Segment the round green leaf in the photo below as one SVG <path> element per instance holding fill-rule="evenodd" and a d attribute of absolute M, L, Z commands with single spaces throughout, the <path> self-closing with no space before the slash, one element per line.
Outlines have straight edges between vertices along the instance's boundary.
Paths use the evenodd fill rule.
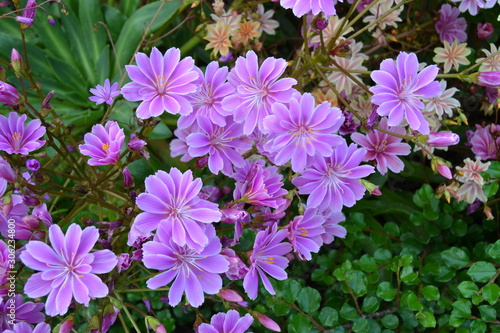
<path fill-rule="evenodd" d="M 297 302 L 302 310 L 307 313 L 312 313 L 318 310 L 320 306 L 321 300 L 321 295 L 317 290 L 310 287 L 306 287 L 300 291 Z"/>
<path fill-rule="evenodd" d="M 482 261 L 473 264 L 467 272 L 467 274 L 471 277 L 473 281 L 478 282 L 487 282 L 496 275 L 496 270 L 494 266 L 490 263 Z"/>

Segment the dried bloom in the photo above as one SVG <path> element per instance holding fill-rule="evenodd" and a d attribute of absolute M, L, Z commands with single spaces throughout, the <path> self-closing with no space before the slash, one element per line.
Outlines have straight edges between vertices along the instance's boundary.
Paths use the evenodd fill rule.
<path fill-rule="evenodd" d="M 255 13 L 257 17 L 257 18 L 253 20 L 258 21 L 260 24 L 258 31 L 260 33 L 264 32 L 270 35 L 275 35 L 275 31 L 279 26 L 279 22 L 275 20 L 271 19 L 275 12 L 276 11 L 272 10 L 265 11 L 264 6 L 263 4 L 258 4 L 257 9 Z"/>
<path fill-rule="evenodd" d="M 51 331 L 51 327 L 46 323 L 41 323 L 37 324 L 35 328 L 25 322 L 17 322 L 11 329 L 5 330 L 4 329 L 3 333 L 50 333 Z"/>
<path fill-rule="evenodd" d="M 460 12 L 464 12 L 469 11 L 470 14 L 474 16 L 478 14 L 479 9 L 486 8 L 484 9 L 491 8 L 495 5 L 497 1 L 495 0 L 451 0 L 454 2 L 460 2 L 459 8 Z"/>
<path fill-rule="evenodd" d="M 26 244 L 26 250 L 20 254 L 20 258 L 25 265 L 31 269 L 40 271 L 29 278 L 24 288 L 27 297 L 35 298 L 49 295 L 46 301 L 46 312 L 48 316 L 65 315 L 73 298 L 78 303 L 88 306 L 91 298 L 100 298 L 108 296 L 108 288 L 96 274 L 102 274 L 110 272 L 118 262 L 116 256 L 110 250 L 101 250 L 90 253 L 100 235 L 96 227 L 88 227 L 83 230 L 76 224 L 71 224 L 65 236 L 58 225 L 52 225 L 49 229 L 49 238 L 53 248 L 40 241 L 31 241 Z"/>
<path fill-rule="evenodd" d="M 249 51 L 245 57 L 239 57 L 236 61 L 235 68 L 229 73 L 228 78 L 229 82 L 235 87 L 237 91 L 223 99 L 222 104 L 223 108 L 229 111 L 234 111 L 234 120 L 239 123 L 244 122 L 244 134 L 247 135 L 251 134 L 257 126 L 262 130 L 262 121 L 271 111 L 271 105 L 276 102 L 288 102 L 293 92 L 292 86 L 298 82 L 295 79 L 289 78 L 278 79 L 283 73 L 288 63 L 283 59 L 278 59 L 271 57 L 267 58 L 259 68 L 257 55 L 253 51 Z"/>
<path fill-rule="evenodd" d="M 182 295 L 186 292 L 186 298 L 191 306 L 198 307 L 204 302 L 204 292 L 208 294 L 217 294 L 222 287 L 222 279 L 219 274 L 226 272 L 229 264 L 221 253 L 221 246 L 220 241 L 215 234 L 215 228 L 211 225 L 205 225 L 204 230 L 201 230 L 207 240 L 206 246 L 202 247 L 201 251 L 196 251 L 187 245 L 178 245 L 174 240 L 174 236 L 167 228 L 159 228 L 153 240 L 143 245 L 144 254 L 143 261 L 147 268 L 163 271 L 146 282 L 149 289 L 156 289 L 162 287 L 173 281 L 168 296 L 170 305 L 175 306 L 180 302 Z"/>
<path fill-rule="evenodd" d="M 388 126 L 399 126 L 405 119 L 413 130 L 417 130 L 423 134 L 429 134 L 429 124 L 421 112 L 424 107 L 424 105 L 420 98 L 425 97 L 430 98 L 435 97 L 441 94 L 441 88 L 438 82 L 434 81 L 438 72 L 438 67 L 435 65 L 427 66 L 418 73 L 419 65 L 417 57 L 414 53 L 401 52 L 395 61 L 391 59 L 387 59 L 381 62 L 380 69 L 372 72 L 371 77 L 377 85 L 369 90 L 375 94 L 372 97 L 372 102 L 378 106 L 377 113 L 382 116 L 388 116 Z"/>
<path fill-rule="evenodd" d="M 323 243 L 322 236 L 325 232 L 323 225 L 325 221 L 323 216 L 319 214 L 315 208 L 307 208 L 302 215 L 296 216 L 287 227 L 289 232 L 288 237 L 293 247 L 293 250 L 301 260 L 312 260 L 311 252 L 317 253 Z"/>
<path fill-rule="evenodd" d="M 466 43 L 458 44 L 457 39 L 451 44 L 444 40 L 444 48 L 439 47 L 434 49 L 436 56 L 434 56 L 433 61 L 437 63 L 444 63 L 444 73 L 447 73 L 451 70 L 452 64 L 456 71 L 460 70 L 459 69 L 460 65 L 469 65 L 470 61 L 466 58 L 471 52 Z"/>
<path fill-rule="evenodd" d="M 328 76 L 329 81 L 335 85 L 336 89 L 340 92 L 344 91 L 346 95 L 350 95 L 353 91 L 353 86 L 357 84 L 344 72 L 350 72 L 350 77 L 355 77 L 359 79 L 359 73 L 353 72 L 352 73 L 349 71 L 363 71 L 368 69 L 362 65 L 364 58 L 359 56 L 354 56 L 350 58 L 343 58 L 338 56 L 334 56 L 335 61 L 336 61 L 340 68 L 335 67 L 337 66 L 332 66 L 333 70 Z"/>
<path fill-rule="evenodd" d="M 224 1 L 222 0 L 215 0 L 212 5 L 213 8 L 216 15 L 222 15 L 224 10 Z"/>
<path fill-rule="evenodd" d="M 261 33 L 259 32 L 260 24 L 258 21 L 245 21 L 238 24 L 238 29 L 233 32 L 233 41 L 235 45 L 239 45 L 248 46 L 250 41 L 256 38 L 260 37 Z"/>
<path fill-rule="evenodd" d="M 105 311 L 104 315 L 102 319 L 101 326 L 99 329 L 92 329 L 88 332 L 93 333 L 107 333 L 110 328 L 114 323 L 119 315 L 120 311 L 119 309 L 113 306 L 109 309 L 112 311 Z"/>
<path fill-rule="evenodd" d="M 344 116 L 344 121 L 342 125 L 339 129 L 339 134 L 344 135 L 351 134 L 355 132 L 356 132 L 356 130 L 360 125 L 360 123 L 355 122 L 354 119 L 354 115 L 347 110 L 343 110 L 342 112 Z"/>
<path fill-rule="evenodd" d="M 237 10 L 230 9 L 226 12 L 224 12 L 220 15 L 210 14 L 211 18 L 216 22 L 220 21 L 221 20 L 224 24 L 229 25 L 231 33 L 238 29 L 238 25 L 241 21 L 242 17 L 243 16 L 236 11 Z"/>
<path fill-rule="evenodd" d="M 254 320 L 250 314 L 240 317 L 239 313 L 235 310 L 230 310 L 226 313 L 219 313 L 213 316 L 212 316 L 210 324 L 202 323 L 198 328 L 197 333 L 245 333 L 247 329 L 251 326 Z"/>
<path fill-rule="evenodd" d="M 98 166 L 116 164 L 119 160 L 125 137 L 123 129 L 121 129 L 116 121 L 107 121 L 105 125 L 97 124 L 92 127 L 91 133 L 84 134 L 84 144 L 79 145 L 80 152 L 84 155 L 91 157 L 87 164 L 94 166 Z"/>
<path fill-rule="evenodd" d="M 478 38 L 484 40 L 489 38 L 493 35 L 494 29 L 491 23 L 488 22 L 483 24 L 481 23 L 479 23 L 477 27 L 477 34 Z"/>
<path fill-rule="evenodd" d="M 312 0 L 308 1 L 298 0 L 280 0 L 280 4 L 287 9 L 292 9 L 293 13 L 296 17 L 301 17 L 306 14 L 310 12 L 314 15 L 318 15 L 320 13 L 324 13 L 325 16 L 336 15 L 336 11 L 334 6 L 337 2 L 337 0 Z"/>
<path fill-rule="evenodd" d="M 315 100 L 311 94 L 305 93 L 304 95 L 292 97 L 289 102 L 288 107 L 280 103 L 274 103 L 272 107 L 272 113 L 264 119 L 263 123 L 264 131 L 270 134 L 270 140 L 263 148 L 270 153 L 277 153 L 273 160 L 276 165 L 283 165 L 291 159 L 292 171 L 299 172 L 306 168 L 313 161 L 316 156 L 328 156 L 332 154 L 333 148 L 342 142 L 341 138 L 333 133 L 338 131 L 343 122 L 343 116 L 341 110 L 335 107 L 333 109 L 327 101 L 315 107 Z"/>
<path fill-rule="evenodd" d="M 0 82 L 0 102 L 6 105 L 14 106 L 18 104 L 20 97 L 15 87 L 5 82 L 1 81 Z"/>
<path fill-rule="evenodd" d="M 36 7 L 37 5 L 36 0 L 28 0 L 24 9 L 22 13 L 22 16 L 16 16 L 16 20 L 21 23 L 21 27 L 23 30 L 28 28 L 34 21 L 34 18 L 36 14 Z"/>
<path fill-rule="evenodd" d="M 133 81 L 122 87 L 122 94 L 124 98 L 130 101 L 142 101 L 137 110 L 137 118 L 144 119 L 161 115 L 165 111 L 172 114 L 177 114 L 186 115 L 192 112 L 192 107 L 185 95 L 195 92 L 197 88 L 194 83 L 198 78 L 198 73 L 194 69 L 194 61 L 190 56 L 180 60 L 180 50 L 176 48 L 169 48 L 163 56 L 155 46 L 151 52 L 151 56 L 149 59 L 145 53 L 136 53 L 136 58 L 137 66 L 133 65 L 127 65 L 125 66 L 129 76 Z"/>
<path fill-rule="evenodd" d="M 467 35 L 465 31 L 467 27 L 467 24 L 465 18 L 459 17 L 460 11 L 455 7 L 453 7 L 449 4 L 443 4 L 439 12 L 440 16 L 440 20 L 436 22 L 435 27 L 440 36 L 441 42 L 445 42 L 452 43 L 456 40 L 460 43 L 464 43 L 467 39 Z"/>
<path fill-rule="evenodd" d="M 160 170 L 155 174 L 147 177 L 145 181 L 146 191 L 138 196 L 136 202 L 138 207 L 144 211 L 135 218 L 134 226 L 144 232 L 152 231 L 158 228 L 163 228 L 171 235 L 174 242 L 180 246 L 186 245 L 199 252 L 208 244 L 209 240 L 203 231 L 203 224 L 221 221 L 221 215 L 217 204 L 200 199 L 198 195 L 202 186 L 201 178 L 194 179 L 191 170 L 182 173 L 176 168 L 171 168 L 170 173 Z"/>
<path fill-rule="evenodd" d="M 94 96 L 89 97 L 89 101 L 90 100 L 94 102 L 98 105 L 104 103 L 111 105 L 113 102 L 113 98 L 121 94 L 118 88 L 118 82 L 114 82 L 113 85 L 110 85 L 110 80 L 106 79 L 104 82 L 104 86 L 96 85 L 95 89 L 91 87 L 90 91 Z"/>
<path fill-rule="evenodd" d="M 486 49 L 482 49 L 486 56 L 486 58 L 478 58 L 476 59 L 476 63 L 482 62 L 479 69 L 479 72 L 491 72 L 500 71 L 500 53 L 497 52 L 500 51 L 500 49 L 492 43 L 490 43 L 490 52 Z M 498 53 L 493 56 L 491 55 L 496 54 L 494 53 Z M 484 59 L 489 58 L 486 60 Z"/>
<path fill-rule="evenodd" d="M 396 174 L 404 170 L 404 163 L 399 159 L 398 155 L 409 155 L 411 151 L 411 147 L 407 143 L 403 143 L 401 138 L 387 134 L 376 129 L 374 129 L 365 135 L 358 133 L 351 134 L 351 140 L 368 150 L 363 160 L 365 161 L 376 160 L 377 164 L 377 169 L 383 176 L 389 169 Z M 405 129 L 400 126 L 392 127 L 387 125 L 387 118 L 383 118 L 379 123 L 379 127 L 384 130 L 403 135 L 405 134 Z"/>
<path fill-rule="evenodd" d="M 223 56 L 227 55 L 229 52 L 229 48 L 233 46 L 230 40 L 231 34 L 231 25 L 227 24 L 221 19 L 214 24 L 207 25 L 207 35 L 203 38 L 209 42 L 205 48 L 206 50 L 213 49 L 213 52 L 215 55 L 219 53 Z"/>
<path fill-rule="evenodd" d="M 453 98 L 454 94 L 459 90 L 454 87 L 447 89 L 447 81 L 441 79 L 440 84 L 442 93 L 438 96 L 430 98 L 422 98 L 425 105 L 425 107 L 423 111 L 424 113 L 429 112 L 435 113 L 438 117 L 440 121 L 445 113 L 451 118 L 453 114 L 453 109 L 460 107 L 460 103 L 457 99 Z"/>
<path fill-rule="evenodd" d="M 472 151 L 476 156 L 482 160 L 495 159 L 497 158 L 497 152 L 500 145 L 500 136 L 494 139 L 491 132 L 492 126 L 494 129 L 494 125 L 490 126 L 487 126 L 484 128 L 477 124 L 476 125 L 476 130 L 472 136 L 469 141 L 472 146 Z"/>
<path fill-rule="evenodd" d="M 38 119 L 32 120 L 25 126 L 27 116 L 24 114 L 20 116 L 14 112 L 10 112 L 8 118 L 0 114 L 0 150 L 2 150 L 9 154 L 17 154 L 28 155 L 30 152 L 38 149 L 45 144 L 45 140 L 39 140 L 45 134 L 46 130 L 45 126 L 41 126 L 41 121 Z"/>
<path fill-rule="evenodd" d="M 484 192 L 483 188 L 484 184 L 484 180 L 480 173 L 485 172 L 488 168 L 492 162 L 482 163 L 478 157 L 474 163 L 470 158 L 464 159 L 465 167 L 456 167 L 457 171 L 457 178 L 460 182 L 465 183 L 458 189 L 457 194 L 461 200 L 464 200 L 471 204 L 477 199 L 483 202 L 487 202 L 487 198 Z"/>
<path fill-rule="evenodd" d="M 285 269 L 288 265 L 288 259 L 284 256 L 292 250 L 291 243 L 281 242 L 287 237 L 288 231 L 284 229 L 278 231 L 276 223 L 273 226 L 257 233 L 253 249 L 250 256 L 250 269 L 244 279 L 243 284 L 244 289 L 250 299 L 255 300 L 258 294 L 259 276 L 264 286 L 269 293 L 274 295 L 275 291 L 266 273 L 278 280 L 284 280 L 288 277 Z"/>
<path fill-rule="evenodd" d="M 341 211 L 343 206 L 352 207 L 364 194 L 365 188 L 357 179 L 365 177 L 374 172 L 374 167 L 366 165 L 360 166 L 361 161 L 367 153 L 366 149 L 360 149 L 354 143 L 349 146 L 344 142 L 335 148 L 332 156 L 325 158 L 319 158 L 314 162 L 312 166 L 304 171 L 301 176 L 292 179 L 292 183 L 299 188 L 299 194 L 309 194 L 307 201 L 308 207 L 313 208 L 317 207 L 321 209 L 328 207 L 335 211 Z"/>

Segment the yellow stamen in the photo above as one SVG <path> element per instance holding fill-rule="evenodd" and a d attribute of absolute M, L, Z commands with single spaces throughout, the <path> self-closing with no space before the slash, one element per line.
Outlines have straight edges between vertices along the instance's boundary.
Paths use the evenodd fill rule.
<path fill-rule="evenodd" d="M 16 141 L 20 139 L 21 139 L 22 136 L 21 135 L 19 132 L 14 132 L 12 135 L 12 139 Z"/>
<path fill-rule="evenodd" d="M 108 143 L 104 143 L 102 146 L 102 150 L 107 153 L 109 152 L 109 145 Z"/>

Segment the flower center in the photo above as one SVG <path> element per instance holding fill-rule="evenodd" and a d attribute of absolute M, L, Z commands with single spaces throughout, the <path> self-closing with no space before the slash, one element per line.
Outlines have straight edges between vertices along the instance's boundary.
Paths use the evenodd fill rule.
<path fill-rule="evenodd" d="M 109 143 L 104 143 L 102 146 L 102 150 L 107 153 L 109 153 Z"/>
<path fill-rule="evenodd" d="M 12 139 L 16 141 L 21 139 L 22 136 L 21 135 L 19 132 L 14 132 L 12 135 Z"/>
<path fill-rule="evenodd" d="M 378 140 L 376 146 L 375 144 L 375 149 L 377 152 L 381 152 L 385 151 L 385 150 L 387 146 L 387 140 L 381 140 L 383 141 Z"/>

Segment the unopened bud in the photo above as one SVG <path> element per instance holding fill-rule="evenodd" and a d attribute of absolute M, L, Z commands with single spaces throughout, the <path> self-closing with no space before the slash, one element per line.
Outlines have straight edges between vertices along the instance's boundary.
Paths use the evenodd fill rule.
<path fill-rule="evenodd" d="M 128 167 L 125 167 L 123 170 L 122 174 L 123 176 L 123 185 L 125 188 L 129 188 L 134 186 L 134 181 L 130 171 Z"/>
<path fill-rule="evenodd" d="M 73 327 L 74 322 L 74 318 L 71 316 L 63 322 L 60 327 L 58 333 L 70 333 Z"/>
<path fill-rule="evenodd" d="M 445 147 L 458 144 L 460 139 L 458 135 L 454 133 L 450 132 L 438 132 L 436 133 L 430 133 L 427 138 L 427 144 L 432 147 Z"/>
<path fill-rule="evenodd" d="M 54 18 L 50 15 L 49 16 L 48 14 L 47 19 L 50 25 L 51 24 L 53 26 L 54 26 L 56 22 L 55 22 Z"/>
<path fill-rule="evenodd" d="M 329 23 L 328 20 L 322 18 L 318 18 L 315 23 L 316 28 L 319 30 L 323 30 L 327 28 Z"/>
<path fill-rule="evenodd" d="M 477 27 L 477 34 L 478 38 L 484 40 L 489 38 L 493 35 L 494 29 L 491 23 L 485 23 L 483 24 L 479 23 Z"/>
<path fill-rule="evenodd" d="M 492 209 L 490 207 L 485 205 L 483 211 L 486 216 L 487 220 L 494 220 L 494 217 L 492 213 Z"/>
<path fill-rule="evenodd" d="M 481 72 L 477 73 L 477 77 L 476 82 L 477 84 L 482 86 L 495 88 L 499 87 L 500 89 L 500 71 L 492 71 L 490 72 Z"/>
<path fill-rule="evenodd" d="M 38 160 L 34 159 L 30 159 L 26 161 L 26 167 L 31 171 L 38 171 L 40 168 L 40 164 Z"/>
<path fill-rule="evenodd" d="M 234 302 L 236 303 L 240 302 L 244 300 L 237 292 L 230 289 L 223 289 L 219 291 L 219 295 L 225 300 L 230 302 Z"/>
<path fill-rule="evenodd" d="M 258 312 L 254 312 L 253 314 L 262 325 L 270 330 L 277 332 L 281 332 L 281 330 L 279 326 L 275 321 L 264 315 Z"/>
<path fill-rule="evenodd" d="M 20 54 L 17 50 L 13 48 L 11 52 L 11 65 L 14 71 L 16 76 L 19 78 L 21 74 L 22 64 L 23 66 L 22 59 L 22 58 Z"/>

